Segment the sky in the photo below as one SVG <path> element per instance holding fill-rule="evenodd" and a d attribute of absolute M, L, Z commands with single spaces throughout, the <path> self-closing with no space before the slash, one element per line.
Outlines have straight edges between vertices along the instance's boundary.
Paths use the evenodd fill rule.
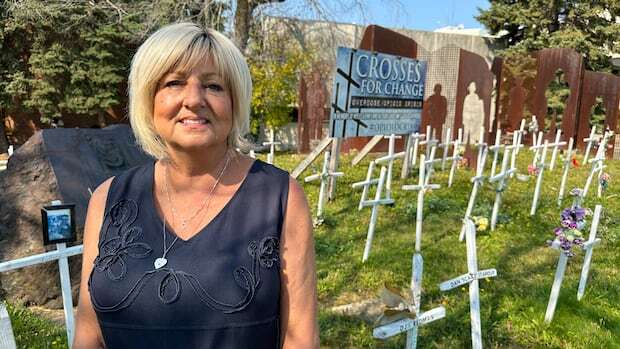
<path fill-rule="evenodd" d="M 478 13 L 478 8 L 486 9 L 490 6 L 488 0 L 381 0 L 323 0 L 322 5 L 327 8 L 331 20 L 338 22 L 353 23 L 364 25 L 375 24 L 387 27 L 413 29 L 431 31 L 442 27 L 462 25 L 466 28 L 480 28 L 484 27 L 474 18 Z M 267 11 L 277 15 L 284 15 L 292 17 L 309 18 L 313 16 L 308 9 L 312 0 L 287 0 L 283 3 L 275 5 Z M 361 6 L 356 6 L 355 3 L 361 3 Z"/>

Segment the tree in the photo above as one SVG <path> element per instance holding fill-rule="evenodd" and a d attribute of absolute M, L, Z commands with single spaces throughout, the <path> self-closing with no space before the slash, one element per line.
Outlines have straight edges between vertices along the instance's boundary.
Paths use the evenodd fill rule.
<path fill-rule="evenodd" d="M 550 47 L 572 48 L 584 55 L 586 59 L 586 66 L 588 70 L 610 72 L 614 69 L 611 63 L 612 52 L 620 53 L 620 0 L 603 0 L 599 1 L 579 0 L 490 0 L 491 6 L 486 10 L 480 10 L 480 15 L 476 18 L 487 27 L 492 34 L 501 34 L 508 47 L 502 54 L 507 57 Z"/>
<path fill-rule="evenodd" d="M 297 96 L 299 77 L 302 72 L 308 69 L 313 58 L 312 54 L 303 51 L 295 42 L 286 39 L 286 33 L 281 33 L 269 38 L 276 39 L 268 44 L 259 39 L 253 40 L 248 50 L 257 53 L 248 55 L 248 61 L 253 82 L 253 91 L 251 109 L 251 130 L 253 134 L 258 133 L 261 124 L 265 125 L 270 128 L 278 128 L 285 125 L 291 121 L 291 115 Z"/>

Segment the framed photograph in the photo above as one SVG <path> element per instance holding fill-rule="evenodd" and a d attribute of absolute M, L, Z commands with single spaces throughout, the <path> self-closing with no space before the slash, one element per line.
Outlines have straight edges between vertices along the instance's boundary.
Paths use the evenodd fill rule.
<path fill-rule="evenodd" d="M 75 204 L 63 204 L 61 205 L 45 206 L 41 209 L 42 221 L 42 229 L 44 245 L 48 245 L 65 242 L 76 242 L 75 217 Z"/>

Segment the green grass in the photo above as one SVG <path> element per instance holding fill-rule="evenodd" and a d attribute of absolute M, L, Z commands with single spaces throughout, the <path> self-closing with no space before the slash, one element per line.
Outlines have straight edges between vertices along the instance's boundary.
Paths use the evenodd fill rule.
<path fill-rule="evenodd" d="M 477 237 L 479 268 L 497 268 L 498 277 L 481 281 L 481 312 L 484 347 L 494 348 L 620 348 L 620 270 L 617 266 L 620 243 L 620 198 L 616 179 L 620 177 L 620 163 L 608 160 L 608 170 L 612 178 L 609 189 L 600 200 L 596 198 L 596 180 L 591 188 L 584 206 L 592 208 L 598 202 L 605 207 L 598 232 L 602 242 L 595 250 L 585 297 L 578 303 L 576 296 L 583 256 L 581 252 L 569 262 L 553 322 L 545 325 L 543 319 L 559 254 L 545 245 L 553 235 L 552 230 L 558 224 L 560 209 L 570 205 L 569 197 L 560 208 L 556 202 L 562 167 L 546 172 L 537 214 L 533 218 L 529 214 L 535 181 L 521 182 L 513 179 L 504 193 L 498 228 L 493 232 L 480 232 Z M 361 262 L 371 209 L 357 210 L 360 193 L 351 189 L 350 184 L 365 178 L 369 157 L 356 167 L 350 166 L 352 155 L 342 155 L 340 168 L 346 175 L 338 181 L 335 201 L 327 203 L 324 209 L 326 221 L 315 230 L 321 338 L 323 347 L 340 348 L 403 348 L 405 343 L 405 334 L 383 341 L 372 339 L 372 325 L 358 319 L 335 314 L 328 310 L 332 307 L 376 297 L 384 282 L 405 290 L 410 281 L 415 229 L 415 192 L 400 191 L 401 185 L 416 183 L 417 172 L 409 180 L 399 180 L 400 166 L 396 166 L 392 192 L 397 203 L 392 207 L 381 207 L 371 254 L 366 264 Z M 468 293 L 466 287 L 440 293 L 437 284 L 466 272 L 466 246 L 457 240 L 471 187 L 469 179 L 474 173 L 460 169 L 451 188 L 446 188 L 448 171 L 438 171 L 431 181 L 443 187 L 426 195 L 422 251 L 424 262 L 422 311 L 444 304 L 447 314 L 445 318 L 422 327 L 418 343 L 420 348 L 466 348 L 471 346 Z M 46 347 L 41 343 L 64 342 L 63 329 L 36 319 L 27 310 L 10 308 L 19 347 Z M 474 214 L 490 217 L 495 191 L 488 183 L 479 193 Z M 576 186 L 582 187 L 590 167 L 571 169 L 567 191 Z M 304 158 L 300 155 L 278 155 L 275 164 L 290 171 Z M 304 187 L 314 214 L 316 210 L 318 183 L 304 183 Z M 303 177 L 320 170 L 322 156 L 300 176 L 299 181 L 303 183 Z M 520 156 L 518 167 L 523 173 L 532 156 L 525 150 Z"/>
<path fill-rule="evenodd" d="M 595 251 L 585 297 L 578 303 L 576 296 L 583 256 L 582 252 L 569 262 L 553 322 L 548 325 L 543 320 L 559 254 L 545 245 L 553 235 L 552 230 L 559 222 L 559 211 L 571 203 L 570 196 L 559 208 L 556 202 L 562 167 L 545 172 L 538 210 L 533 218 L 529 214 L 535 183 L 534 177 L 525 183 L 512 179 L 504 193 L 497 230 L 478 233 L 477 239 L 479 268 L 497 268 L 499 277 L 481 281 L 481 311 L 484 347 L 496 348 L 620 348 L 620 273 L 617 267 L 617 251 L 619 247 L 620 196 L 613 180 L 620 177 L 620 163 L 609 161 L 607 171 L 613 176 L 610 188 L 601 199 L 596 199 L 596 179 L 591 187 L 584 206 L 592 208 L 599 202 L 604 208 L 599 234 L 603 241 Z M 378 348 L 403 348 L 405 343 L 405 333 L 383 342 L 372 338 L 372 325 L 357 319 L 333 314 L 329 311 L 331 307 L 376 297 L 384 282 L 405 289 L 410 281 L 412 256 L 414 249 L 416 193 L 400 190 L 402 184 L 416 184 L 417 171 L 409 180 L 395 179 L 392 189 L 396 204 L 392 207 L 381 207 L 370 258 L 365 264 L 361 262 L 370 214 L 370 207 L 357 212 L 360 193 L 351 189 L 351 183 L 364 179 L 369 158 L 354 168 L 350 166 L 352 156 L 342 156 L 340 169 L 347 175 L 338 183 L 335 201 L 328 203 L 325 208 L 325 223 L 315 230 L 321 334 L 322 344 L 327 347 Z M 459 170 L 452 188 L 446 188 L 449 171 L 438 171 L 431 181 L 443 186 L 426 196 L 422 251 L 424 266 L 422 309 L 430 309 L 439 305 L 446 306 L 447 317 L 421 328 L 419 342 L 419 348 L 471 348 L 468 293 L 466 287 L 440 293 L 437 284 L 466 272 L 466 251 L 464 243 L 459 243 L 458 235 L 471 188 L 471 171 Z M 490 218 L 495 192 L 489 184 L 485 184 L 477 199 L 474 214 Z M 571 169 L 566 191 L 584 184 L 590 167 Z M 318 184 L 303 184 L 314 214 L 316 210 Z M 301 160 L 301 156 L 278 157 L 275 164 L 291 170 Z M 527 151 L 521 153 L 518 168 L 524 173 L 531 156 Z M 319 161 L 301 176 L 320 170 Z M 399 178 L 400 166 L 395 166 L 395 178 Z"/>
<path fill-rule="evenodd" d="M 21 306 L 17 306 L 9 303 L 7 309 L 10 316 L 15 338 L 17 344 L 17 348 L 48 349 L 56 349 L 67 348 L 66 332 L 64 326 L 60 326 L 48 320 L 41 318 L 28 309 Z"/>

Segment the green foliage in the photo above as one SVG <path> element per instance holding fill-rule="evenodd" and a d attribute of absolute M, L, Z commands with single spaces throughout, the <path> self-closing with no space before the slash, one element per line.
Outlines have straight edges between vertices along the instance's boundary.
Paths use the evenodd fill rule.
<path fill-rule="evenodd" d="M 616 17 L 620 12 L 620 2 L 613 0 L 592 1 L 588 0 L 528 0 L 524 1 L 504 0 L 490 0 L 491 6 L 486 10 L 480 10 L 480 15 L 476 18 L 494 34 L 503 33 L 508 47 L 503 54 L 508 57 L 544 48 L 553 47 L 572 48 L 586 56 L 586 68 L 595 71 L 612 71 L 612 66 L 610 60 L 612 52 L 620 52 L 620 25 Z"/>
<path fill-rule="evenodd" d="M 24 0 L 3 3 L 0 9 L 0 110 L 19 110 L 39 114 L 42 122 L 47 123 L 68 113 L 79 115 L 101 115 L 113 107 L 125 104 L 125 84 L 132 55 L 139 43 L 149 34 L 163 25 L 179 21 L 193 21 L 222 30 L 226 21 L 230 5 L 228 1 L 163 0 L 149 1 L 63 1 Z"/>
<path fill-rule="evenodd" d="M 281 57 L 265 59 L 250 57 L 249 62 L 253 82 L 252 109 L 252 132 L 256 133 L 260 124 L 264 124 L 270 128 L 278 128 L 290 122 L 290 115 L 296 102 L 298 78 L 299 74 L 304 68 L 306 64 L 303 53 L 294 51 L 283 52 Z"/>

